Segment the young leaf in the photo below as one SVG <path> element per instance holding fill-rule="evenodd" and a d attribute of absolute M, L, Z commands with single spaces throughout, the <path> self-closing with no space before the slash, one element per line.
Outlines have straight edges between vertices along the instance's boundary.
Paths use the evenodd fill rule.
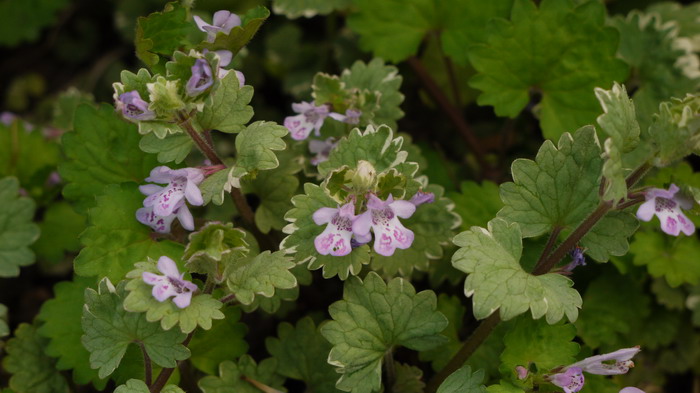
<path fill-rule="evenodd" d="M 285 150 L 286 144 L 282 139 L 288 132 L 287 128 L 272 122 L 258 121 L 250 125 L 236 137 L 236 145 L 237 157 L 236 166 L 245 170 L 249 173 L 254 173 L 258 170 L 265 170 L 277 168 L 280 162 L 274 152 L 275 150 Z"/>
<path fill-rule="evenodd" d="M 464 366 L 453 373 L 441 384 L 436 393 L 485 393 L 486 391 L 483 385 L 484 374 L 482 370 L 478 370 L 472 374 L 471 367 L 467 366 Z"/>
<path fill-rule="evenodd" d="M 532 0 L 515 0 L 510 21 L 499 19 L 492 20 L 485 43 L 469 47 L 469 60 L 478 73 L 471 81 L 471 86 L 483 91 L 477 101 L 479 105 L 491 105 L 499 116 L 516 117 L 531 101 L 530 93 L 534 87 L 541 98 L 539 109 L 540 124 L 545 137 L 554 139 L 566 132 L 591 123 L 600 112 L 592 89 L 599 86 L 609 86 L 615 81 L 625 80 L 628 72 L 627 65 L 616 57 L 617 43 L 617 33 L 614 28 L 605 26 L 605 6 L 598 2 L 589 2 L 576 6 L 569 0 L 544 0 L 538 8 Z"/>
<path fill-rule="evenodd" d="M 645 127 L 650 124 L 653 114 L 657 112 L 660 103 L 674 97 L 683 97 L 688 93 L 694 93 L 700 84 L 700 70 L 697 56 L 693 53 L 691 44 L 684 38 L 679 38 L 677 24 L 664 21 L 656 14 L 643 14 L 637 11 L 633 11 L 625 17 L 618 16 L 610 19 L 610 24 L 620 31 L 620 46 L 617 54 L 632 67 L 637 88 L 633 96 L 640 122 Z"/>
<path fill-rule="evenodd" d="M 662 103 L 659 107 L 659 113 L 654 116 L 654 120 L 649 129 L 649 133 L 658 150 L 657 156 L 654 161 L 655 165 L 661 167 L 666 166 L 692 153 L 700 155 L 700 124 L 695 120 L 700 112 L 700 96 L 690 94 L 682 99 L 673 98 L 671 101 Z"/>
<path fill-rule="evenodd" d="M 60 201 L 52 204 L 44 211 L 43 221 L 39 224 L 41 231 L 41 235 L 32 247 L 38 257 L 38 259 L 52 263 L 57 263 L 64 259 L 66 253 L 73 253 L 78 252 L 81 246 L 78 239 L 80 234 L 86 227 L 86 220 L 84 216 L 79 214 L 74 211 L 71 205 L 64 201 Z"/>
<path fill-rule="evenodd" d="M 592 348 L 616 349 L 640 344 L 631 337 L 634 330 L 643 328 L 642 322 L 650 313 L 649 304 L 650 298 L 641 291 L 640 285 L 627 276 L 622 276 L 615 274 L 605 274 L 594 280 L 588 287 L 584 296 L 585 307 L 581 311 L 579 320 L 575 321 L 578 334 L 586 345 Z"/>
<path fill-rule="evenodd" d="M 327 194 L 321 187 L 311 183 L 305 183 L 304 188 L 305 194 L 299 195 L 292 198 L 293 208 L 285 214 L 285 219 L 290 223 L 282 230 L 289 235 L 282 242 L 280 249 L 288 253 L 294 253 L 296 263 L 303 263 L 308 261 L 308 268 L 312 270 L 323 268 L 323 278 L 329 278 L 338 275 L 341 280 L 345 280 L 350 274 L 354 275 L 359 274 L 363 264 L 370 263 L 369 248 L 366 244 L 353 250 L 350 254 L 343 256 L 320 255 L 314 245 L 314 238 L 323 232 L 324 226 L 317 225 L 312 218 L 314 212 L 323 207 L 338 208 L 338 202 Z"/>
<path fill-rule="evenodd" d="M 302 285 L 310 285 L 312 281 L 312 276 L 310 271 L 304 265 L 298 265 L 289 270 L 296 277 L 298 285 L 293 288 L 287 289 L 277 289 L 272 297 L 256 296 L 251 304 L 247 305 L 240 305 L 244 312 L 251 313 L 259 308 L 269 314 L 274 314 L 285 304 L 289 310 L 289 308 L 294 307 L 289 303 L 297 300 L 299 293 L 299 287 Z"/>
<path fill-rule="evenodd" d="M 245 170 L 234 165 L 234 166 L 221 170 L 207 177 L 199 186 L 202 193 L 204 204 L 211 202 L 217 205 L 222 205 L 225 197 L 225 193 L 231 191 L 233 187 L 240 188 L 240 177 L 246 174 Z"/>
<path fill-rule="evenodd" d="M 338 368 L 338 372 L 342 374 L 336 385 L 338 389 L 355 393 L 367 393 L 378 390 L 381 385 L 381 367 L 385 352 L 395 346 L 401 345 L 415 350 L 425 350 L 438 346 L 447 340 L 439 334 L 447 324 L 447 319 L 437 309 L 435 292 L 429 291 L 416 292 L 412 285 L 402 278 L 395 278 L 387 284 L 377 273 L 371 272 L 363 280 L 353 276 L 345 283 L 343 299 L 332 304 L 328 309 L 333 320 L 321 326 L 321 333 L 333 345 L 327 361 Z"/>
<path fill-rule="evenodd" d="M 135 44 L 137 57 L 143 61 L 149 68 L 154 68 L 160 61 L 160 57 L 169 58 L 175 50 L 185 43 L 188 35 L 196 30 L 194 24 L 188 20 L 188 12 L 186 8 L 182 6 L 177 2 L 172 2 L 165 5 L 164 11 L 151 13 L 148 17 L 139 17 L 137 21 Z"/>
<path fill-rule="evenodd" d="M 205 130 L 216 130 L 227 133 L 237 133 L 244 129 L 244 125 L 249 122 L 253 115 L 253 109 L 249 104 L 254 92 L 253 86 L 242 86 L 241 88 L 235 72 L 229 72 L 224 78 L 219 86 L 207 99 L 204 106 L 203 111 L 198 113 L 196 119 L 200 126 Z"/>
<path fill-rule="evenodd" d="M 239 307 L 228 307 L 223 310 L 225 318 L 220 320 L 213 321 L 211 329 L 205 331 L 200 329 L 196 330 L 192 339 L 188 346 L 192 354 L 189 360 L 193 366 L 209 375 L 215 375 L 219 364 L 225 360 L 237 358 L 246 353 L 248 349 L 248 344 L 245 340 L 244 337 L 248 329 L 246 325 L 240 322 L 241 310 Z"/>
<path fill-rule="evenodd" d="M 571 321 L 575 321 L 582 303 L 579 293 L 570 286 L 574 285 L 571 280 L 559 274 L 550 273 L 534 277 L 523 269 L 520 264 L 522 252 L 522 237 L 518 224 L 514 223 L 509 224 L 504 220 L 497 218 L 488 223 L 488 229 L 475 227 L 456 236 L 453 242 L 462 248 L 453 255 L 453 264 L 456 268 L 469 274 L 465 282 L 465 295 L 473 297 L 474 316 L 478 319 L 486 318 L 499 308 L 502 320 L 508 320 L 529 310 L 535 320 L 545 315 L 548 323 L 553 324 L 561 320 L 564 315 Z"/>
<path fill-rule="evenodd" d="M 454 204 L 451 200 L 443 197 L 444 189 L 439 186 L 428 186 L 424 191 L 434 193 L 435 201 L 431 203 L 426 203 L 417 207 L 416 211 L 410 218 L 403 220 L 403 224 L 414 232 L 415 236 L 413 244 L 407 249 L 397 249 L 392 256 L 387 257 L 373 252 L 372 264 L 373 270 L 381 270 L 388 275 L 395 275 L 397 272 L 403 276 L 409 276 L 414 269 L 427 271 L 431 261 L 443 257 L 443 247 L 449 243 L 454 234 L 454 229 L 460 225 L 460 217 L 453 212 Z"/>
<path fill-rule="evenodd" d="M 140 193 L 134 184 L 124 184 L 105 187 L 104 194 L 97 198 L 97 206 L 89 210 L 90 225 L 80 236 L 81 243 L 85 246 L 73 262 L 76 274 L 83 276 L 107 277 L 111 280 L 120 281 L 132 269 L 135 262 L 142 261 L 148 257 L 155 258 L 165 255 L 177 260 L 182 252 L 182 245 L 168 240 L 160 241 L 154 240 L 151 236 L 153 230 L 137 221 L 135 215 L 136 210 L 141 207 L 144 196 Z"/>
<path fill-rule="evenodd" d="M 310 317 L 305 317 L 297 322 L 296 326 L 284 322 L 278 325 L 278 337 L 267 337 L 266 342 L 267 351 L 278 361 L 277 373 L 289 378 L 305 381 L 307 391 L 332 393 L 340 391 L 334 387 L 338 376 L 334 369 L 327 361 L 328 355 L 332 346 L 322 337 L 313 321 Z"/>
<path fill-rule="evenodd" d="M 505 205 L 497 215 L 510 222 L 518 223 L 524 237 L 533 237 L 549 232 L 554 228 L 568 229 L 578 224 L 595 208 L 598 202 L 598 186 L 602 164 L 600 147 L 594 129 L 590 127 L 585 127 L 578 130 L 573 136 L 567 133 L 562 135 L 557 146 L 550 141 L 545 141 L 538 152 L 535 161 L 527 159 L 518 159 L 513 162 L 511 169 L 514 182 L 501 184 L 501 198 Z"/>
<path fill-rule="evenodd" d="M 676 287 L 684 283 L 695 285 L 700 282 L 700 267 L 696 262 L 700 256 L 700 245 L 695 237 L 682 236 L 677 238 L 673 238 L 657 231 L 640 231 L 635 236 L 630 247 L 630 252 L 634 255 L 634 265 L 646 265 L 649 272 L 653 277 L 664 277 L 671 287 Z"/>
<path fill-rule="evenodd" d="M 157 323 L 148 322 L 144 314 L 126 312 L 123 307 L 123 303 L 126 293 L 124 281 L 115 289 L 108 279 L 103 279 L 99 284 L 98 291 L 88 288 L 85 292 L 85 305 L 83 310 L 82 323 L 84 334 L 81 340 L 83 345 L 90 353 L 90 363 L 92 368 L 99 369 L 98 374 L 100 378 L 108 377 L 119 365 L 129 345 L 135 343 L 142 346 L 153 362 L 160 366 L 171 368 L 176 367 L 176 361 L 186 359 L 191 355 L 189 349 L 181 344 L 187 336 L 175 329 L 164 332 Z"/>
<path fill-rule="evenodd" d="M 147 385 L 141 380 L 134 379 L 130 379 L 123 385 L 118 386 L 114 391 L 114 393 L 149 393 L 150 391 Z M 167 385 L 161 389 L 161 393 L 185 393 L 182 389 L 175 385 Z"/>
<path fill-rule="evenodd" d="M 274 14 L 281 14 L 290 19 L 295 19 L 301 16 L 309 18 L 319 15 L 326 15 L 336 10 L 344 9 L 351 4 L 351 0 L 274 0 L 272 6 Z"/>
<path fill-rule="evenodd" d="M 265 359 L 258 364 L 248 355 L 244 355 L 239 358 L 238 363 L 229 360 L 222 362 L 219 366 L 219 376 L 207 376 L 199 380 L 198 385 L 201 390 L 205 393 L 227 393 L 231 392 L 242 393 L 260 393 L 260 389 L 254 386 L 249 380 L 253 380 L 278 390 L 285 390 L 282 386 L 285 379 L 276 374 L 276 361 L 272 358 Z"/>
<path fill-rule="evenodd" d="M 104 104 L 98 109 L 85 105 L 80 106 L 75 115 L 75 130 L 63 135 L 62 141 L 67 161 L 59 166 L 59 172 L 67 184 L 62 192 L 66 198 L 75 202 L 76 210 L 82 214 L 95 204 L 95 196 L 100 195 L 106 185 L 127 182 L 141 182 L 158 163 L 154 155 L 144 154 L 139 148 L 139 135 L 134 124 L 124 121 L 110 105 Z"/>
<path fill-rule="evenodd" d="M 6 177 L 0 180 L 0 277 L 14 277 L 19 275 L 21 266 L 26 266 L 34 263 L 35 255 L 28 247 L 39 238 L 39 227 L 32 222 L 34 216 L 35 204 L 33 200 L 25 197 L 19 197 L 19 183 L 15 177 Z"/>
<path fill-rule="evenodd" d="M 60 370 L 72 369 L 73 380 L 79 384 L 93 383 L 97 389 L 103 389 L 108 380 L 98 378 L 98 372 L 91 368 L 89 359 L 90 353 L 82 346 L 81 339 L 83 332 L 81 326 L 85 289 L 90 285 L 96 284 L 94 278 L 85 278 L 75 277 L 74 281 L 68 281 L 60 282 L 54 286 L 55 297 L 44 303 L 37 318 L 43 322 L 38 331 L 40 335 L 49 339 L 45 349 L 46 354 L 59 359 L 55 367 Z"/>
<path fill-rule="evenodd" d="M 247 255 L 250 251 L 250 247 L 246 240 L 246 232 L 240 229 L 236 228 L 230 223 L 224 224 L 216 222 L 207 222 L 199 231 L 191 233 L 189 237 L 189 242 L 185 250 L 183 257 L 189 270 L 196 273 L 212 275 L 218 282 L 222 282 L 224 278 L 223 275 L 224 266 L 221 262 L 226 255 L 233 254 L 240 256 Z"/>
<path fill-rule="evenodd" d="M 213 43 L 203 42 L 198 46 L 197 50 L 207 49 L 211 51 L 222 50 L 220 49 L 231 51 L 234 56 L 250 41 L 264 22 L 269 17 L 270 13 L 268 9 L 262 6 L 258 6 L 255 8 L 251 9 L 241 16 L 241 26 L 237 26 L 232 28 L 228 35 L 221 32 L 217 34 Z"/>
<path fill-rule="evenodd" d="M 198 294 L 193 296 L 189 305 L 184 308 L 179 308 L 174 302 L 167 300 L 162 302 L 157 300 L 152 294 L 153 286 L 146 283 L 143 278 L 143 272 L 159 274 L 155 260 L 151 259 L 147 262 L 139 262 L 135 264 L 135 268 L 126 275 L 126 279 L 131 279 L 126 285 L 125 289 L 129 292 L 123 302 L 124 309 L 130 312 L 145 313 L 147 322 L 159 322 L 163 330 L 169 330 L 177 324 L 183 333 L 190 333 L 198 326 L 206 330 L 211 328 L 213 320 L 225 318 L 220 310 L 223 304 L 208 294 Z"/>
<path fill-rule="evenodd" d="M 70 391 L 67 382 L 55 367 L 56 360 L 43 353 L 48 340 L 39 336 L 34 325 L 21 323 L 15 331 L 15 337 L 7 342 L 5 350 L 7 354 L 3 361 L 4 370 L 13 375 L 9 381 L 9 387 L 14 391 L 20 393 L 66 393 Z"/>
<path fill-rule="evenodd" d="M 571 364 L 577 361 L 575 357 L 579 351 L 579 345 L 572 341 L 576 335 L 576 328 L 571 324 L 550 325 L 541 320 L 533 320 L 527 316 L 522 316 L 517 319 L 503 339 L 506 348 L 501 355 L 501 371 L 503 375 L 515 376 L 515 366 L 521 366 L 528 368 L 530 363 L 534 363 L 538 370 L 546 371 L 556 367 Z"/>
<path fill-rule="evenodd" d="M 604 200 L 616 203 L 627 196 L 627 186 L 625 180 L 626 172 L 622 160 L 622 154 L 633 150 L 639 142 L 640 128 L 637 121 L 634 103 L 628 96 L 625 87 L 615 82 L 611 90 L 606 90 L 599 88 L 595 88 L 595 94 L 599 101 L 604 113 L 597 118 L 597 122 L 608 137 L 604 143 L 606 158 L 603 168 L 603 175 L 607 181 L 606 187 L 603 196 Z"/>
<path fill-rule="evenodd" d="M 694 52 L 700 52 L 700 26 L 698 26 L 696 15 L 700 14 L 700 4 L 696 3 L 685 5 L 669 1 L 665 1 L 650 5 L 647 9 L 647 12 L 652 13 L 659 14 L 663 22 L 673 21 L 678 26 L 679 32 L 679 36 L 689 38 Z"/>
<path fill-rule="evenodd" d="M 175 162 L 175 164 L 181 163 L 189 154 L 194 145 L 190 136 L 183 133 L 168 134 L 163 138 L 159 138 L 156 133 L 148 133 L 141 138 L 139 144 L 139 148 L 143 151 L 147 153 L 157 154 L 157 160 L 161 163 Z"/>
<path fill-rule="evenodd" d="M 372 123 L 378 126 L 383 124 L 393 129 L 397 128 L 396 121 L 404 116 L 404 112 L 399 108 L 404 99 L 404 95 L 399 90 L 403 79 L 398 73 L 398 69 L 393 66 L 385 65 L 384 61 L 377 57 L 368 63 L 360 61 L 356 61 L 350 69 L 345 69 L 340 76 L 340 81 L 342 81 L 347 89 L 356 89 L 360 91 L 366 90 L 379 93 L 379 105 L 377 109 L 373 111 Z"/>
<path fill-rule="evenodd" d="M 297 286 L 296 277 L 288 270 L 296 265 L 280 251 L 275 252 L 265 251 L 254 257 L 237 258 L 229 254 L 225 258 L 230 260 L 225 262 L 226 266 L 227 285 L 230 291 L 235 294 L 238 301 L 245 305 L 251 304 L 256 294 L 266 297 L 272 297 L 276 289 L 289 289 Z"/>

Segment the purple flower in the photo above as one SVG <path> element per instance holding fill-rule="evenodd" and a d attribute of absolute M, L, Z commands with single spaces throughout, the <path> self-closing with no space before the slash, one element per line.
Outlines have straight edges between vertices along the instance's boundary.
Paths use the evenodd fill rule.
<path fill-rule="evenodd" d="M 435 199 L 435 195 L 431 192 L 425 192 L 421 190 L 420 190 L 408 201 L 411 203 L 415 205 L 416 207 L 424 203 L 433 203 Z"/>
<path fill-rule="evenodd" d="M 555 374 L 548 377 L 549 381 L 555 385 L 562 388 L 565 393 L 574 393 L 580 391 L 584 385 L 585 379 L 582 373 L 582 369 L 578 367 L 568 367 L 565 372 Z"/>
<path fill-rule="evenodd" d="M 214 52 L 219 56 L 219 61 L 217 73 L 217 78 L 221 80 L 231 71 L 234 71 L 236 75 L 239 82 L 239 87 L 243 87 L 245 84 L 245 77 L 243 73 L 239 71 L 235 70 L 227 70 L 222 68 L 227 66 L 231 63 L 233 55 L 231 51 L 225 50 L 218 50 Z M 204 54 L 208 53 L 208 49 L 204 49 L 202 53 Z"/>
<path fill-rule="evenodd" d="M 328 115 L 332 118 L 339 121 L 354 125 L 359 123 L 359 119 L 361 115 L 361 111 L 356 109 L 347 109 L 344 115 L 334 112 L 332 112 Z"/>
<path fill-rule="evenodd" d="M 212 86 L 213 82 L 212 71 L 211 67 L 205 59 L 197 59 L 191 69 L 192 75 L 186 85 L 186 92 L 188 96 L 197 96 Z"/>
<path fill-rule="evenodd" d="M 353 203 L 348 203 L 338 208 L 333 208 L 323 207 L 314 212 L 313 217 L 314 222 L 318 225 L 328 224 L 323 232 L 315 238 L 314 243 L 317 251 L 322 255 L 344 256 L 350 253 L 352 249 L 351 242 L 353 234 L 352 228 L 355 217 Z"/>
<path fill-rule="evenodd" d="M 158 261 L 157 268 L 163 275 L 159 275 L 145 271 L 142 275 L 144 282 L 154 286 L 152 292 L 153 297 L 161 303 L 174 295 L 173 302 L 180 308 L 185 308 L 190 304 L 193 291 L 199 289 L 196 285 L 189 281 L 183 279 L 184 273 L 180 274 L 174 261 L 166 256 L 161 256 Z"/>
<path fill-rule="evenodd" d="M 141 121 L 153 120 L 156 116 L 155 112 L 149 110 L 149 103 L 141 99 L 140 95 L 137 90 L 122 93 L 118 98 L 116 105 L 117 110 L 121 110 L 124 117 L 134 120 Z"/>
<path fill-rule="evenodd" d="M 573 271 L 577 266 L 586 266 L 585 257 L 585 253 L 586 249 L 579 246 L 575 246 L 570 252 L 572 259 L 570 263 L 563 267 L 563 271 L 569 272 Z"/>
<path fill-rule="evenodd" d="M 646 393 L 643 391 L 635 387 L 626 387 L 622 389 L 621 389 L 619 393 Z"/>
<path fill-rule="evenodd" d="M 392 256 L 396 248 L 405 249 L 410 247 L 414 239 L 414 233 L 410 230 L 404 227 L 398 218 L 408 218 L 416 211 L 416 206 L 408 201 L 400 200 L 394 202 L 392 194 L 388 196 L 387 201 L 383 201 L 373 194 L 370 194 L 367 203 L 368 210 L 357 217 L 352 226 L 353 231 L 357 236 L 365 237 L 369 234 L 370 228 L 373 230 L 375 238 L 374 245 L 374 250 L 379 254 L 386 256 Z"/>
<path fill-rule="evenodd" d="M 527 378 L 529 373 L 529 370 L 526 368 L 522 366 L 516 366 L 515 370 L 517 375 L 517 377 L 519 380 L 523 380 Z"/>
<path fill-rule="evenodd" d="M 294 111 L 300 115 L 286 117 L 284 121 L 284 125 L 289 131 L 293 139 L 298 140 L 303 140 L 308 137 L 312 130 L 315 130 L 315 134 L 319 137 L 321 128 L 325 119 L 329 114 L 329 109 L 327 105 L 315 106 L 313 103 L 305 102 L 291 104 Z"/>
<path fill-rule="evenodd" d="M 153 184 L 144 185 L 139 187 L 140 191 L 148 197 L 144 200 L 144 208 L 137 210 L 137 218 L 140 222 L 150 226 L 159 232 L 166 233 L 170 231 L 170 225 L 175 217 L 179 219 L 184 228 L 190 230 L 194 229 L 193 218 L 184 201 L 196 206 L 203 205 L 203 198 L 198 186 L 204 179 L 203 171 L 195 168 L 188 168 L 173 170 L 166 166 L 160 166 L 153 169 L 146 181 L 157 183 L 169 183 L 164 187 Z"/>
<path fill-rule="evenodd" d="M 634 363 L 631 359 L 641 350 L 638 346 L 634 347 L 621 349 L 607 354 L 598 355 L 586 358 L 569 366 L 568 368 L 580 368 L 584 371 L 592 374 L 603 375 L 613 375 L 624 374 L 628 372 L 630 368 L 634 367 Z M 610 363 L 610 361 L 614 361 L 614 363 Z"/>
<path fill-rule="evenodd" d="M 207 33 L 207 42 L 214 42 L 217 34 L 221 32 L 227 35 L 235 27 L 241 25 L 241 20 L 239 16 L 226 10 L 221 10 L 214 13 L 212 25 L 204 22 L 202 18 L 198 16 L 194 16 L 195 22 L 200 30 Z"/>
<path fill-rule="evenodd" d="M 310 161 L 312 165 L 318 165 L 319 163 L 327 161 L 330 154 L 337 144 L 338 143 L 336 139 L 331 136 L 324 141 L 318 140 L 313 140 L 309 141 L 308 147 L 310 152 L 316 154 Z"/>
<path fill-rule="evenodd" d="M 668 190 L 652 188 L 644 192 L 646 200 L 639 208 L 636 214 L 639 219 L 643 221 L 650 221 L 655 214 L 660 220 L 662 230 L 669 235 L 678 236 L 681 231 L 689 236 L 693 234 L 695 230 L 695 226 L 684 214 L 680 208 L 687 209 L 692 208 L 692 201 L 687 200 L 675 195 L 680 189 L 673 183 Z"/>

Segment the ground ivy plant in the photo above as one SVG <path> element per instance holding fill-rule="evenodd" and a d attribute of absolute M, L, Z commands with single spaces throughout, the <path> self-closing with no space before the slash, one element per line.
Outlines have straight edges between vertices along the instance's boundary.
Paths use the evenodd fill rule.
<path fill-rule="evenodd" d="M 603 1 L 543 0 L 385 0 L 275 1 L 265 6 L 209 12 L 191 1 L 173 2 L 135 22 L 131 47 L 142 66 L 123 69 L 112 85 L 112 101 L 99 104 L 75 91 L 57 97 L 52 123 L 43 128 L 6 111 L 2 116 L 0 154 L 0 276 L 9 292 L 31 277 L 50 277 L 54 292 L 44 291 L 37 314 L 20 313 L 21 304 L 4 295 L 0 310 L 0 346 L 3 393 L 112 391 L 119 393 L 234 392 L 469 393 L 689 391 L 700 379 L 700 246 L 695 228 L 700 222 L 700 79 L 698 5 L 655 3 L 648 9 L 607 8 Z M 324 15 L 328 37 L 316 48 L 295 18 Z M 264 78 L 280 78 L 282 93 L 270 94 Z"/>

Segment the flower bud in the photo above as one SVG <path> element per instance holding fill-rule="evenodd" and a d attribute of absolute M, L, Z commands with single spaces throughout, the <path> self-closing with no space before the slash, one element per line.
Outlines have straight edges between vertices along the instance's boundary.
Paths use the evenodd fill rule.
<path fill-rule="evenodd" d="M 373 165 L 369 162 L 361 159 L 358 163 L 357 168 L 352 178 L 352 183 L 355 189 L 360 190 L 367 190 L 372 188 L 376 182 L 376 170 Z"/>

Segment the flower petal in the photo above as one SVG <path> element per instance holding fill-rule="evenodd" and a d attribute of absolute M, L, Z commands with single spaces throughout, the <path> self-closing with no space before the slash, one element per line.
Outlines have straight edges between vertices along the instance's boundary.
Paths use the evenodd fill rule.
<path fill-rule="evenodd" d="M 163 191 L 164 187 L 153 184 L 148 184 L 144 185 L 138 186 L 141 193 L 147 196 L 149 196 L 157 193 Z"/>
<path fill-rule="evenodd" d="M 173 298 L 173 302 L 175 303 L 178 308 L 184 308 L 190 305 L 192 296 L 192 292 L 187 291 L 189 292 L 184 292 L 177 295 Z"/>
<path fill-rule="evenodd" d="M 332 220 L 334 216 L 338 214 L 338 209 L 336 208 L 322 207 L 317 210 L 313 213 L 312 217 L 314 221 L 317 225 L 320 225 L 328 223 Z"/>
<path fill-rule="evenodd" d="M 389 208 L 391 208 L 394 213 L 399 217 L 404 218 L 409 218 L 414 213 L 416 209 L 416 205 L 407 201 L 402 200 L 398 200 L 389 204 Z"/>
<path fill-rule="evenodd" d="M 197 26 L 201 31 L 205 31 L 204 28 L 206 26 L 210 26 L 208 23 L 204 22 L 204 20 L 200 17 L 195 15 L 193 18 Z"/>
<path fill-rule="evenodd" d="M 650 199 L 640 205 L 636 213 L 637 218 L 643 221 L 650 221 L 655 213 L 655 207 L 656 203 L 655 199 Z"/>
<path fill-rule="evenodd" d="M 153 287 L 152 294 L 154 298 L 160 302 L 166 301 L 169 297 L 177 295 L 175 288 L 168 282 L 161 282 Z"/>
<path fill-rule="evenodd" d="M 150 285 L 154 285 L 158 283 L 163 280 L 164 280 L 164 277 L 153 273 L 147 272 L 143 272 L 142 277 L 144 282 Z"/>
<path fill-rule="evenodd" d="M 289 131 L 292 138 L 296 140 L 303 140 L 307 138 L 311 132 L 313 128 L 313 124 L 306 121 L 306 116 L 302 115 L 290 116 L 286 117 L 284 121 L 284 125 Z"/>
<path fill-rule="evenodd" d="M 358 216 L 353 223 L 352 229 L 358 239 L 368 236 L 370 229 L 372 225 L 372 221 L 371 212 L 367 211 Z"/>
<path fill-rule="evenodd" d="M 183 204 L 180 208 L 177 209 L 177 217 L 179 221 L 183 228 L 190 231 L 194 230 L 194 222 L 193 217 L 187 206 Z"/>
<path fill-rule="evenodd" d="M 175 262 L 170 258 L 166 256 L 161 256 L 158 261 L 157 266 L 158 270 L 166 276 L 173 278 L 178 278 L 180 273 Z"/>

